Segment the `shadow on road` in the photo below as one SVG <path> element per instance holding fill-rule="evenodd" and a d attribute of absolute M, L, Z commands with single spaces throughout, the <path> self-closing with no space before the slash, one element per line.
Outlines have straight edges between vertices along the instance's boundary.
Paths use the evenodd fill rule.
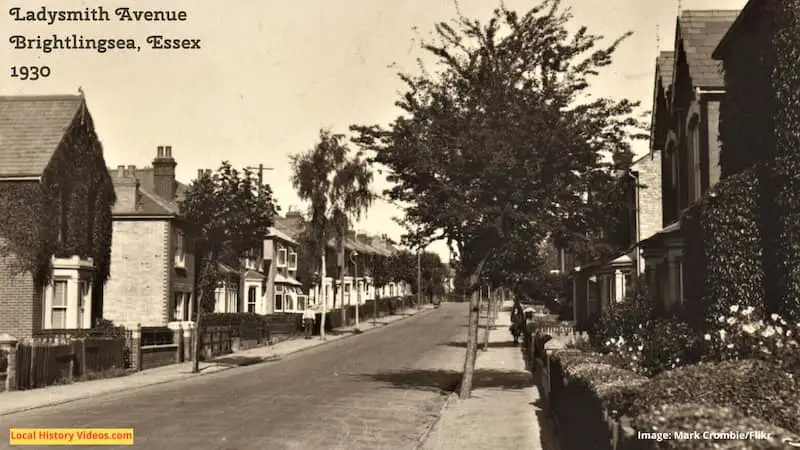
<path fill-rule="evenodd" d="M 411 369 L 402 371 L 382 372 L 361 376 L 376 381 L 388 383 L 395 388 L 404 389 L 437 390 L 446 393 L 455 392 L 461 380 L 462 373 L 458 371 L 442 370 L 424 370 Z M 483 369 L 479 369 L 474 372 L 473 389 L 486 388 L 515 389 L 523 389 L 533 385 L 530 375 L 524 372 Z"/>
<path fill-rule="evenodd" d="M 252 365 L 267 361 L 263 358 L 259 357 L 235 356 L 225 357 L 214 359 L 212 362 L 215 364 L 227 366 L 240 367 Z"/>
<path fill-rule="evenodd" d="M 488 348 L 510 348 L 520 346 L 515 344 L 511 341 L 507 341 L 505 342 L 492 342 L 488 343 Z M 444 345 L 452 347 L 466 348 L 466 342 L 458 341 L 452 341 L 447 343 L 443 344 Z M 478 345 L 479 349 L 483 347 L 483 342 L 479 342 Z"/>

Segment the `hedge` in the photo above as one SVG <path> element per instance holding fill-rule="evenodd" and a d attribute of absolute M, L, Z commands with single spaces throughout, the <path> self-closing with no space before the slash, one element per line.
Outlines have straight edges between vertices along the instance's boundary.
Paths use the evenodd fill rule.
<path fill-rule="evenodd" d="M 689 253 L 684 260 L 684 274 L 702 274 L 704 280 L 690 279 L 687 288 L 689 294 L 700 292 L 703 298 L 690 298 L 688 303 L 691 309 L 687 317 L 697 320 L 693 325 L 703 328 L 710 323 L 699 323 L 700 318 L 714 317 L 734 305 L 753 306 L 760 317 L 764 316 L 764 272 L 762 266 L 762 245 L 759 224 L 759 194 L 758 175 L 755 169 L 749 169 L 719 182 L 693 211 L 692 216 L 682 223 L 681 233 L 686 242 L 695 244 L 701 240 L 705 243 L 703 256 Z M 704 290 L 697 286 L 705 286 Z"/>
<path fill-rule="evenodd" d="M 732 407 L 737 409 L 746 415 L 762 419 L 774 425 L 800 434 L 800 384 L 793 376 L 766 362 L 755 360 L 742 360 L 713 363 L 703 363 L 683 367 L 660 374 L 639 387 L 639 393 L 627 413 L 632 417 L 649 412 L 651 408 L 663 405 L 696 402 L 706 405 Z"/>
<path fill-rule="evenodd" d="M 744 416 L 740 411 L 729 407 L 713 406 L 696 403 L 682 403 L 662 405 L 638 416 L 632 420 L 631 425 L 639 432 L 659 433 L 688 432 L 709 432 L 713 433 L 724 432 L 741 432 L 754 431 L 766 433 L 771 435 L 747 439 L 745 445 L 741 439 L 677 439 L 673 438 L 658 442 L 658 448 L 682 450 L 709 449 L 782 449 L 786 448 L 785 439 L 799 441 L 798 436 L 786 430 L 756 418 Z"/>

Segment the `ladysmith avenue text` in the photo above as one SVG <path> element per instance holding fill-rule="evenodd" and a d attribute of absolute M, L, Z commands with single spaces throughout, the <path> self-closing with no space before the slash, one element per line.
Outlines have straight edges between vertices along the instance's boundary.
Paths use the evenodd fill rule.
<path fill-rule="evenodd" d="M 100 22 L 112 20 L 112 12 L 101 6 L 90 8 L 67 10 L 50 9 L 44 5 L 37 9 L 26 9 L 15 7 L 9 9 L 9 14 L 14 21 L 43 22 L 51 26 L 58 22 Z M 113 15 L 119 21 L 142 22 L 182 22 L 187 21 L 188 15 L 186 11 L 180 10 L 139 10 L 126 7 L 120 7 L 113 10 Z"/>

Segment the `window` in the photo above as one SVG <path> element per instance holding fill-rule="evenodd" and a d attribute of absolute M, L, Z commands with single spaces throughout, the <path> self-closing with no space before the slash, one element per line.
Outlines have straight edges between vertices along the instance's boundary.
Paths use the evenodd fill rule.
<path fill-rule="evenodd" d="M 53 287 L 53 299 L 51 305 L 51 329 L 65 329 L 67 326 L 67 313 L 68 283 L 66 280 L 55 280 Z"/>
<path fill-rule="evenodd" d="M 296 293 L 295 294 L 294 288 L 288 288 L 286 293 L 285 291 L 285 294 L 284 299 L 285 303 L 284 308 L 285 311 L 293 311 L 294 309 L 294 301 Z"/>
<path fill-rule="evenodd" d="M 303 295 L 298 295 L 297 300 L 297 310 L 301 311 L 305 310 L 307 303 L 307 296 Z"/>
<path fill-rule="evenodd" d="M 297 269 L 298 255 L 295 251 L 291 251 L 289 254 L 288 269 L 291 271 L 296 271 Z"/>
<path fill-rule="evenodd" d="M 276 266 L 279 267 L 286 267 L 287 265 L 287 250 L 284 248 L 282 248 L 278 250 Z"/>
<path fill-rule="evenodd" d="M 692 203 L 700 198 L 701 194 L 701 177 L 700 154 L 700 145 L 698 121 L 695 120 L 690 127 L 687 143 L 688 147 L 689 169 L 689 184 L 688 188 L 689 198 L 689 203 Z"/>
<path fill-rule="evenodd" d="M 247 309 L 247 313 L 256 313 L 257 291 L 257 286 L 251 286 L 248 288 Z"/>
<path fill-rule="evenodd" d="M 350 304 L 351 300 L 351 295 L 352 285 L 349 283 L 345 283 L 344 295 L 343 297 L 346 303 L 346 304 Z"/>
<path fill-rule="evenodd" d="M 284 286 L 280 285 L 275 285 L 274 311 L 279 312 L 284 311 Z"/>
<path fill-rule="evenodd" d="M 186 240 L 184 234 L 182 230 L 175 230 L 175 248 L 174 259 L 176 268 L 185 268 L 185 261 L 186 253 L 185 249 L 186 245 Z"/>

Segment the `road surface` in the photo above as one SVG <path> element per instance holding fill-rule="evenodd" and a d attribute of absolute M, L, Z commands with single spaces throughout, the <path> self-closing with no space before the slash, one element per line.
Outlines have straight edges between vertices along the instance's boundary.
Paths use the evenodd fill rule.
<path fill-rule="evenodd" d="M 378 330 L 327 344 L 275 361 L 147 388 L 1 417 L 0 428 L 6 432 L 10 427 L 29 428 L 135 428 L 135 449 L 271 449 L 412 449 L 430 426 L 446 398 L 436 387 L 446 388 L 458 381 L 457 373 L 440 373 L 432 369 L 458 369 L 463 359 L 464 348 L 447 343 L 463 340 L 466 332 L 467 308 L 465 304 L 443 304 L 441 308 Z M 0 448 L 9 448 L 7 434 L 0 442 Z"/>

